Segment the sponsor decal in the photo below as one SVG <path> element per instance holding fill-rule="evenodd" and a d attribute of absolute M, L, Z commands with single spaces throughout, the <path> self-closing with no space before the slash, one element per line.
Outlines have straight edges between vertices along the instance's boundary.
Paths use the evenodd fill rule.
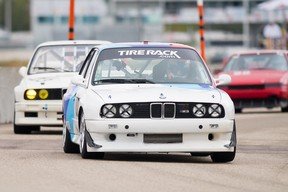
<path fill-rule="evenodd" d="M 180 58 L 180 57 L 177 52 L 179 51 L 167 50 L 122 50 L 117 52 L 120 54 L 118 55 L 123 56 L 159 56 L 159 58 Z"/>

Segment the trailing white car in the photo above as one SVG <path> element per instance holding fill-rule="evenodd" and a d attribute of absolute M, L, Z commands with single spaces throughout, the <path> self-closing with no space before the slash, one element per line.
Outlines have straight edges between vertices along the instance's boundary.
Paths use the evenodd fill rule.
<path fill-rule="evenodd" d="M 228 162 L 234 159 L 236 151 L 236 130 L 234 114 L 234 106 L 229 96 L 224 92 L 216 88 L 217 85 L 228 83 L 231 79 L 228 75 L 223 75 L 216 80 L 211 75 L 203 61 L 195 49 L 185 45 L 162 43 L 126 43 L 101 45 L 92 49 L 83 64 L 78 76 L 73 77 L 72 82 L 63 98 L 64 127 L 63 132 L 63 148 L 66 153 L 80 152 L 83 158 L 93 157 L 98 158 L 103 158 L 105 152 L 182 152 L 194 155 L 210 155 L 214 162 Z"/>
<path fill-rule="evenodd" d="M 67 89 L 73 75 L 77 74 L 84 60 L 92 47 L 109 42 L 103 41 L 56 41 L 54 42 L 47 42 L 42 44 L 37 47 L 28 65 L 28 68 L 24 67 L 20 68 L 19 73 L 23 78 L 19 85 L 15 87 L 14 91 L 15 93 L 14 127 L 14 131 L 16 134 L 25 133 L 29 133 L 34 130 L 40 130 L 40 126 L 62 126 L 62 95 Z"/>

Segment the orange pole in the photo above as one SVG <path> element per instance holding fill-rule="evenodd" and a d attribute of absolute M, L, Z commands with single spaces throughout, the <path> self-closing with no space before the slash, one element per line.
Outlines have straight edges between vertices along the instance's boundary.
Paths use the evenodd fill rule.
<path fill-rule="evenodd" d="M 69 24 L 68 39 L 70 40 L 74 40 L 75 36 L 74 32 L 75 16 L 74 9 L 75 11 L 75 0 L 70 0 L 70 4 L 69 17 Z"/>
<path fill-rule="evenodd" d="M 200 49 L 202 58 L 206 61 L 205 45 L 204 30 L 205 32 L 204 27 L 204 13 L 203 0 L 197 0 L 197 4 L 199 17 L 199 24 L 198 22 L 199 27 L 200 43 Z"/>

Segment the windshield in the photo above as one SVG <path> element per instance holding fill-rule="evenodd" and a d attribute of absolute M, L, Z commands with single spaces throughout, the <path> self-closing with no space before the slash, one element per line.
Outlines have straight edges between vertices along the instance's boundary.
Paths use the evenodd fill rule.
<path fill-rule="evenodd" d="M 93 85 L 111 83 L 161 83 L 200 84 L 211 84 L 211 80 L 206 68 L 198 54 L 194 50 L 190 49 L 162 48 L 159 48 L 120 48 L 103 50 L 99 55 L 96 66 L 94 70 L 92 81 Z"/>
<path fill-rule="evenodd" d="M 79 71 L 82 64 L 86 56 L 94 45 L 70 45 L 68 46 L 50 46 L 40 47 L 34 55 L 32 61 L 32 62 L 29 68 L 28 74 L 46 73 L 69 72 L 75 72 Z"/>
<path fill-rule="evenodd" d="M 230 59 L 224 70 L 224 71 L 228 72 L 229 71 L 237 71 L 256 70 L 277 70 L 284 71 L 288 70 L 288 67 L 287 62 L 284 56 L 285 55 L 273 54 L 262 54 L 258 55 L 254 54 L 256 55 L 245 55 L 235 56 Z"/>

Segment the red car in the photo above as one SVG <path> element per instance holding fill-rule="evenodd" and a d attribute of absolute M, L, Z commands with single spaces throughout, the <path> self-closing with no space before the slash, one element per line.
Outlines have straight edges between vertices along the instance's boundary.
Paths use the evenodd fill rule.
<path fill-rule="evenodd" d="M 282 112 L 288 112 L 288 51 L 270 51 L 258 50 L 260 51 L 249 52 L 232 55 L 226 62 L 223 69 L 219 72 L 222 73 L 229 74 L 233 81 L 227 86 L 220 87 L 229 94 L 234 103 L 236 112 L 241 112 L 243 108 L 247 108 L 266 107 L 266 108 L 281 107 Z"/>

